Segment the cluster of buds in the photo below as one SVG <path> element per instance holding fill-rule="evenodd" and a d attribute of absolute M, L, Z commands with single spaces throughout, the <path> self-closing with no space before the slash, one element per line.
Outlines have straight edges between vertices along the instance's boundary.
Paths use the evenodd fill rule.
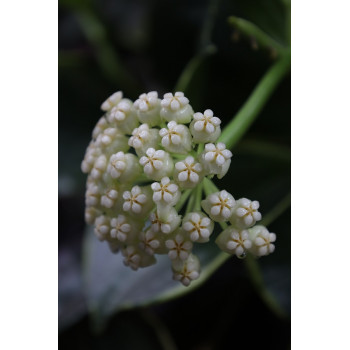
<path fill-rule="evenodd" d="M 134 270 L 153 265 L 156 261 L 156 254 L 167 254 L 171 262 L 173 278 L 187 286 L 200 275 L 200 261 L 193 251 L 194 244 L 202 244 L 209 241 L 214 229 L 214 222 L 230 222 L 229 226 L 217 236 L 216 243 L 223 251 L 241 258 L 248 252 L 256 256 L 268 255 L 274 251 L 275 234 L 270 232 L 263 226 L 255 225 L 261 218 L 258 202 L 243 198 L 235 200 L 231 194 L 224 190 L 218 192 L 212 191 L 202 200 L 203 184 L 214 176 L 220 179 L 229 171 L 232 154 L 223 143 L 217 141 L 221 133 L 221 121 L 209 108 L 202 113 L 194 113 L 189 101 L 182 92 L 166 93 L 161 100 L 156 91 L 143 94 L 134 102 L 124 98 L 122 92 L 116 92 L 100 105 L 105 114 L 101 117 L 93 131 L 92 138 L 81 165 L 82 171 L 88 175 L 85 199 L 86 203 L 85 219 L 88 224 L 94 225 L 94 231 L 99 241 L 106 241 L 113 253 L 121 252 L 124 258 L 124 264 Z M 187 203 L 186 210 L 181 210 Z"/>

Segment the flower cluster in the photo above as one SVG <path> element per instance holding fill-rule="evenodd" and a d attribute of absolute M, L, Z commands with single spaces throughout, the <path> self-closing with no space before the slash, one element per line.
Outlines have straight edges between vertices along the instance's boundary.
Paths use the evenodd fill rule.
<path fill-rule="evenodd" d="M 255 225 L 261 218 L 258 202 L 243 198 L 236 200 L 226 191 L 209 191 L 206 198 L 202 200 L 202 190 L 214 175 L 221 179 L 229 170 L 232 154 L 222 142 L 217 142 L 221 132 L 220 126 L 221 120 L 209 109 L 195 114 L 183 92 L 167 93 L 160 99 L 157 92 L 143 93 L 134 103 L 128 99 L 123 98 L 123 93 L 119 91 L 110 96 L 100 107 L 106 113 L 101 117 L 93 131 L 92 138 L 81 165 L 82 171 L 88 174 L 85 198 L 86 202 L 85 219 L 88 224 L 94 225 L 94 231 L 99 241 L 106 241 L 113 253 L 121 252 L 124 258 L 124 264 L 135 270 L 155 264 L 157 254 L 167 254 L 172 264 L 173 278 L 187 286 L 200 275 L 200 261 L 193 251 L 194 244 L 201 244 L 209 241 L 214 229 L 214 222 L 230 222 L 229 226 L 217 236 L 216 243 L 225 252 L 242 258 L 248 252 L 256 256 L 268 255 L 274 251 L 275 234 L 270 232 L 263 226 Z M 187 202 L 187 206 L 183 216 L 179 214 Z"/>

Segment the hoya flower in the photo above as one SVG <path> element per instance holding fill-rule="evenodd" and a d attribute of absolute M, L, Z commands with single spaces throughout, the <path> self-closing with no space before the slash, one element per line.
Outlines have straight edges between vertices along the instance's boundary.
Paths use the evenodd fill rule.
<path fill-rule="evenodd" d="M 206 216 L 200 212 L 192 212 L 187 214 L 186 214 L 182 222 L 182 227 L 189 235 L 190 239 L 194 242 L 204 243 L 209 241 L 209 238 L 213 231 L 214 227 L 214 223 Z"/>
<path fill-rule="evenodd" d="M 171 208 L 159 208 L 154 212 L 150 213 L 151 228 L 153 232 L 161 232 L 165 234 L 169 234 L 176 230 L 180 224 L 181 220 L 181 216 L 179 216 L 177 212 L 174 208 L 170 207 Z"/>
<path fill-rule="evenodd" d="M 192 118 L 193 113 L 193 109 L 189 103 L 189 100 L 185 97 L 183 92 L 176 92 L 174 96 L 172 93 L 166 93 L 161 103 L 161 107 L 160 114 L 166 121 L 176 121 L 174 122 L 185 124 L 190 122 Z"/>
<path fill-rule="evenodd" d="M 160 101 L 162 101 L 158 98 L 158 94 L 156 91 L 152 91 L 152 92 L 141 94 L 138 99 L 134 102 L 134 106 L 137 112 L 138 119 L 142 123 L 146 123 L 151 126 L 155 126 L 160 124 Z"/>
<path fill-rule="evenodd" d="M 148 148 L 157 148 L 160 139 L 159 134 L 159 129 L 150 129 L 148 124 L 143 124 L 134 129 L 130 138 L 128 142 L 129 146 L 134 148 L 138 156 L 141 156 L 145 154 Z"/>
<path fill-rule="evenodd" d="M 232 214 L 234 209 L 235 200 L 231 194 L 224 190 L 211 194 L 201 203 L 204 210 L 209 215 L 212 220 L 219 222 L 228 221 Z"/>
<path fill-rule="evenodd" d="M 108 188 L 105 192 L 101 197 L 100 204 L 104 207 L 108 208 L 112 208 L 115 204 L 117 199 L 118 199 L 118 192 L 116 188 Z"/>
<path fill-rule="evenodd" d="M 131 243 L 134 241 L 141 229 L 141 224 L 136 221 L 129 218 L 124 215 L 120 214 L 116 218 L 112 218 L 110 222 L 111 229 L 110 231 L 110 235 L 113 239 L 117 239 L 121 242 L 126 243 Z"/>
<path fill-rule="evenodd" d="M 92 135 L 93 139 L 96 139 L 100 133 L 101 134 L 108 126 L 108 124 L 106 119 L 103 115 L 98 121 L 93 130 Z"/>
<path fill-rule="evenodd" d="M 147 254 L 151 255 L 158 254 L 162 254 L 166 253 L 166 249 L 164 245 L 164 239 L 160 234 L 149 229 L 145 232 L 141 232 L 139 236 L 140 241 L 139 245 L 140 249 L 144 250 Z"/>
<path fill-rule="evenodd" d="M 163 177 L 160 182 L 154 182 L 151 186 L 151 187 L 153 191 L 153 201 L 157 204 L 174 206 L 178 201 L 181 195 L 178 185 L 170 181 L 169 177 Z"/>
<path fill-rule="evenodd" d="M 272 243 L 276 241 L 276 234 L 268 231 L 266 227 L 258 225 L 248 230 L 249 232 L 249 236 L 252 242 L 252 247 L 250 251 L 257 256 L 264 256 L 273 253 L 275 249 L 275 245 Z"/>
<path fill-rule="evenodd" d="M 125 133 L 129 134 L 137 127 L 139 123 L 136 115 L 136 111 L 134 109 L 132 101 L 127 99 L 123 99 L 114 107 L 110 111 L 107 116 L 108 121 L 113 125 L 114 123 L 118 128 L 119 130 Z"/>
<path fill-rule="evenodd" d="M 103 154 L 109 155 L 113 153 L 117 150 L 125 152 L 129 149 L 128 142 L 128 138 L 120 132 L 117 128 L 113 128 L 109 127 L 111 128 L 107 128 L 100 134 L 99 134 L 96 140 L 96 145 L 101 148 L 101 150 L 105 153 Z"/>
<path fill-rule="evenodd" d="M 185 232 L 180 229 L 174 232 L 174 237 L 169 239 L 165 241 L 165 246 L 167 247 L 168 251 L 168 255 L 171 260 L 179 259 L 182 260 L 187 260 L 192 250 L 193 246 L 192 242 L 187 238 L 186 237 Z"/>
<path fill-rule="evenodd" d="M 172 260 L 173 279 L 179 281 L 185 286 L 189 286 L 191 282 L 192 281 L 198 279 L 200 270 L 200 264 L 198 259 L 196 255 L 190 254 L 188 258 L 185 260 Z"/>
<path fill-rule="evenodd" d="M 122 254 L 124 257 L 123 263 L 127 266 L 129 266 L 131 269 L 136 270 L 139 268 L 145 267 L 153 265 L 156 261 L 155 257 L 148 254 L 143 251 L 139 248 L 135 246 L 130 245 L 123 249 L 122 250 Z"/>
<path fill-rule="evenodd" d="M 190 125 L 190 130 L 193 137 L 193 141 L 196 143 L 200 143 L 215 142 L 220 135 L 221 131 L 220 127 L 221 121 L 219 118 L 215 117 L 212 110 L 208 109 L 204 111 L 204 114 L 198 112 L 193 115 L 193 120 Z"/>
<path fill-rule="evenodd" d="M 201 164 L 195 161 L 195 160 L 192 156 L 188 156 L 185 160 L 177 162 L 175 165 L 174 178 L 180 185 L 181 187 L 186 188 L 194 188 L 202 180 L 203 176 L 203 168 Z"/>
<path fill-rule="evenodd" d="M 150 148 L 146 151 L 146 155 L 141 157 L 139 161 L 142 166 L 144 167 L 144 171 L 146 175 L 150 178 L 154 180 L 161 180 L 163 177 L 168 176 L 172 173 L 173 167 L 173 163 L 172 159 L 168 153 L 162 150 L 155 150 L 154 148 Z"/>
<path fill-rule="evenodd" d="M 252 201 L 246 198 L 242 198 L 236 201 L 234 210 L 230 219 L 231 224 L 238 228 L 244 229 L 254 226 L 257 221 L 261 220 L 262 216 L 258 210 L 259 206 L 259 201 Z"/>
<path fill-rule="evenodd" d="M 114 93 L 109 97 L 102 103 L 101 108 L 102 110 L 107 112 L 119 103 L 123 97 L 123 93 L 120 91 Z"/>
<path fill-rule="evenodd" d="M 85 222 L 90 225 L 93 225 L 97 217 L 101 215 L 103 213 L 97 208 L 92 206 L 88 206 L 85 208 L 84 219 L 85 217 Z"/>
<path fill-rule="evenodd" d="M 108 216 L 102 215 L 95 219 L 95 221 L 94 226 L 95 224 L 94 232 L 97 237 L 100 241 L 108 240 L 110 231 L 110 219 Z"/>
<path fill-rule="evenodd" d="M 151 190 L 148 186 L 143 187 L 135 186 L 129 191 L 125 191 L 123 194 L 124 203 L 123 206 L 123 210 L 128 213 L 134 216 L 143 217 L 151 210 L 154 205 L 151 198 Z"/>
<path fill-rule="evenodd" d="M 231 151 L 227 150 L 224 143 L 219 142 L 216 146 L 211 143 L 205 145 L 205 148 L 200 157 L 200 160 L 203 165 L 205 170 L 207 174 L 211 174 L 212 175 L 216 174 L 220 180 L 227 172 L 230 166 L 232 154 Z"/>
<path fill-rule="evenodd" d="M 84 158 L 81 164 L 81 169 L 83 173 L 89 173 L 92 169 L 97 158 L 101 155 L 101 151 L 99 147 L 96 146 L 95 142 L 91 141 L 85 153 Z"/>
<path fill-rule="evenodd" d="M 234 254 L 238 257 L 244 257 L 246 253 L 252 246 L 252 242 L 249 237 L 249 232 L 246 230 L 238 230 L 232 226 L 230 226 L 222 232 L 216 239 L 216 244 L 224 251 L 230 254 Z"/>
<path fill-rule="evenodd" d="M 192 148 L 192 140 L 191 135 L 189 130 L 186 126 L 181 124 L 178 124 L 174 121 L 172 121 L 167 124 L 167 128 L 162 128 L 159 132 L 159 134 L 162 138 L 161 142 L 163 147 L 170 152 L 181 154 L 187 154 Z"/>
<path fill-rule="evenodd" d="M 107 159 L 105 155 L 103 154 L 96 159 L 96 160 L 90 174 L 93 179 L 97 180 L 101 178 L 107 167 Z"/>
<path fill-rule="evenodd" d="M 134 155 L 130 153 L 125 153 L 121 151 L 115 154 L 111 155 L 107 169 L 108 174 L 114 179 L 118 179 L 121 182 L 131 182 L 135 180 L 141 173 L 141 169 L 138 163 L 138 158 Z"/>
<path fill-rule="evenodd" d="M 100 200 L 100 190 L 97 184 L 93 182 L 88 184 L 87 189 L 85 195 L 85 202 L 86 206 L 95 206 L 99 204 Z"/>

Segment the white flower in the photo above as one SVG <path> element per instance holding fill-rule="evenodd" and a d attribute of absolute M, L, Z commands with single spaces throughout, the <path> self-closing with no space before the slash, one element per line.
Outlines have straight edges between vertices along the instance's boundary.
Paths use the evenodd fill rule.
<path fill-rule="evenodd" d="M 124 135 L 116 128 L 108 127 L 110 128 L 106 128 L 103 132 L 99 134 L 95 142 L 97 146 L 101 148 L 106 155 L 110 155 L 115 152 L 115 150 L 126 152 L 129 148 L 128 143 L 128 138 Z"/>
<path fill-rule="evenodd" d="M 133 107 L 132 101 L 126 99 L 121 100 L 116 106 L 111 109 L 107 116 L 108 121 L 112 124 L 118 125 L 119 130 L 125 133 L 130 134 L 133 130 L 133 129 L 137 127 L 138 123 L 138 118 L 137 120 L 136 112 Z"/>
<path fill-rule="evenodd" d="M 173 279 L 179 281 L 185 286 L 189 286 L 190 282 L 194 280 L 198 279 L 200 270 L 200 264 L 198 259 L 195 255 L 191 254 L 190 254 L 186 261 L 181 260 L 177 259 L 172 261 Z"/>
<path fill-rule="evenodd" d="M 159 234 L 150 229 L 145 232 L 141 232 L 139 237 L 140 241 L 139 245 L 140 249 L 144 250 L 147 254 L 151 255 L 158 254 L 163 254 L 166 252 L 165 249 L 163 239 L 161 239 Z"/>
<path fill-rule="evenodd" d="M 221 131 L 220 127 L 221 121 L 219 118 L 215 117 L 212 110 L 208 109 L 204 111 L 204 114 L 198 112 L 193 115 L 193 120 L 190 125 L 190 129 L 193 136 L 193 142 L 197 143 L 215 142 L 220 135 Z"/>
<path fill-rule="evenodd" d="M 118 191 L 114 188 L 108 188 L 105 192 L 105 193 L 101 198 L 101 205 L 107 208 L 112 208 L 116 202 L 116 201 L 118 198 Z"/>
<path fill-rule="evenodd" d="M 102 103 L 101 108 L 104 111 L 108 111 L 120 102 L 123 97 L 123 93 L 120 91 L 114 93 L 109 97 Z"/>
<path fill-rule="evenodd" d="M 226 229 L 217 237 L 216 242 L 219 247 L 224 251 L 230 254 L 234 254 L 240 258 L 245 257 L 247 251 L 252 247 L 252 243 L 249 238 L 249 234 L 247 230 L 240 230 L 235 229 L 232 225 Z"/>
<path fill-rule="evenodd" d="M 117 238 L 120 242 L 125 242 L 131 230 L 131 226 L 127 221 L 125 216 L 123 215 L 118 215 L 118 217 L 116 218 L 112 218 L 111 221 L 111 229 L 110 234 L 112 238 Z"/>
<path fill-rule="evenodd" d="M 161 204 L 173 206 L 177 203 L 181 195 L 181 193 L 177 185 L 170 181 L 171 180 L 167 177 L 163 177 L 160 182 L 161 183 L 155 182 L 151 185 L 151 187 L 154 193 L 153 194 L 153 201 L 158 204 Z"/>
<path fill-rule="evenodd" d="M 177 212 L 174 208 L 171 207 L 166 209 L 162 208 L 163 210 L 158 209 L 150 214 L 151 228 L 153 232 L 161 232 L 165 234 L 169 234 L 173 232 L 180 225 L 181 219 Z"/>
<path fill-rule="evenodd" d="M 106 119 L 103 115 L 98 121 L 93 130 L 92 135 L 93 139 L 96 139 L 100 133 L 101 134 L 108 126 L 108 124 Z"/>
<path fill-rule="evenodd" d="M 235 205 L 235 201 L 232 195 L 223 189 L 222 191 L 211 194 L 204 200 L 202 202 L 202 206 L 211 219 L 218 222 L 227 221 L 232 214 Z"/>
<path fill-rule="evenodd" d="M 90 206 L 92 207 L 87 207 L 86 206 L 84 215 L 85 217 L 85 222 L 90 225 L 93 225 L 94 223 L 96 218 L 102 214 L 100 210 L 95 207 L 94 207 Z"/>
<path fill-rule="evenodd" d="M 231 161 L 232 154 L 231 151 L 227 150 L 224 143 L 219 142 L 216 146 L 211 143 L 205 145 L 205 148 L 200 157 L 200 160 L 203 165 L 205 170 L 207 174 L 216 174 L 220 180 L 227 172 L 229 168 Z"/>
<path fill-rule="evenodd" d="M 91 177 L 96 180 L 100 179 L 105 171 L 107 167 L 107 159 L 105 155 L 103 154 L 97 158 L 91 171 Z"/>
<path fill-rule="evenodd" d="M 85 202 L 86 206 L 95 206 L 99 204 L 100 200 L 100 191 L 98 185 L 95 183 L 89 183 L 85 194 Z"/>
<path fill-rule="evenodd" d="M 192 242 L 190 240 L 186 239 L 184 234 L 183 232 L 182 234 L 180 229 L 180 233 L 175 232 L 176 234 L 174 238 L 166 240 L 165 244 L 168 249 L 169 250 L 168 255 L 171 260 L 179 259 L 182 260 L 186 260 L 189 256 L 192 250 L 193 246 Z"/>
<path fill-rule="evenodd" d="M 136 151 L 139 156 L 143 156 L 148 148 L 156 148 L 158 145 L 160 137 L 159 138 L 159 133 L 158 129 L 150 129 L 148 124 L 141 124 L 139 127 L 134 129 L 130 138 L 128 142 L 129 146 L 133 147 Z"/>
<path fill-rule="evenodd" d="M 244 229 L 254 226 L 257 221 L 261 220 L 262 216 L 258 210 L 259 206 L 259 201 L 252 201 L 246 198 L 242 198 L 236 201 L 234 210 L 230 219 L 231 224 L 238 228 Z"/>
<path fill-rule="evenodd" d="M 125 191 L 123 194 L 123 199 L 125 200 L 123 206 L 123 210 L 129 213 L 142 217 L 150 211 L 153 206 L 150 193 L 150 189 L 147 187 L 143 187 L 135 186 L 129 191 Z"/>
<path fill-rule="evenodd" d="M 214 227 L 214 223 L 207 217 L 203 213 L 199 212 L 194 212 L 186 214 L 183 220 L 182 224 L 182 228 L 187 231 L 192 241 L 201 243 L 208 242 L 209 238 L 213 231 Z"/>
<path fill-rule="evenodd" d="M 129 153 L 125 154 L 126 153 L 120 151 L 121 152 L 111 155 L 107 169 L 108 174 L 114 179 L 118 179 L 121 182 L 131 182 L 135 180 L 141 173 L 141 169 L 138 163 L 138 158 L 134 155 Z"/>
<path fill-rule="evenodd" d="M 270 233 L 265 226 L 258 225 L 248 230 L 249 232 L 249 236 L 253 244 L 253 245 L 250 251 L 255 255 L 258 256 L 264 256 L 273 253 L 275 249 L 275 245 L 272 243 L 276 241 L 276 234 L 274 233 Z"/>
<path fill-rule="evenodd" d="M 156 91 L 152 91 L 152 92 L 141 94 L 138 99 L 134 102 L 134 106 L 137 111 L 137 116 L 141 123 L 146 123 L 152 126 L 159 125 L 161 120 L 160 119 L 160 99 L 158 99 L 158 94 Z"/>
<path fill-rule="evenodd" d="M 177 180 L 181 187 L 186 188 L 193 188 L 200 182 L 203 177 L 202 171 L 203 169 L 201 163 L 196 163 L 194 158 L 192 156 L 188 156 L 185 160 L 177 162 L 175 166 L 174 178 Z"/>
<path fill-rule="evenodd" d="M 101 154 L 101 150 L 96 144 L 94 141 L 91 141 L 85 153 L 84 158 L 81 164 L 81 169 L 83 173 L 89 173 L 92 169 L 94 165 L 96 160 Z"/>
<path fill-rule="evenodd" d="M 123 263 L 127 266 L 131 267 L 131 269 L 136 270 L 141 267 L 146 267 L 152 265 L 156 262 L 156 259 L 138 248 L 138 247 L 130 245 L 123 249 L 122 250 L 122 254 L 124 257 Z"/>
<path fill-rule="evenodd" d="M 100 241 L 108 240 L 110 231 L 110 219 L 108 216 L 102 215 L 95 219 L 94 226 L 95 224 L 94 232 L 97 237 Z"/>
<path fill-rule="evenodd" d="M 163 147 L 170 152 L 181 154 L 187 154 L 192 148 L 191 139 L 191 135 L 189 130 L 186 126 L 181 124 L 178 124 L 174 121 L 172 121 L 167 124 L 168 129 L 162 128 L 159 132 L 159 134 L 162 138 L 161 142 Z"/>
<path fill-rule="evenodd" d="M 190 122 L 193 114 L 193 109 L 189 104 L 189 100 L 185 97 L 183 92 L 176 92 L 174 96 L 172 93 L 166 93 L 163 100 L 161 102 L 161 107 L 160 114 L 165 120 L 170 121 L 174 121 L 185 124 Z"/>
<path fill-rule="evenodd" d="M 173 164 L 172 159 L 166 151 L 160 150 L 155 150 L 154 148 L 150 148 L 146 151 L 146 155 L 140 158 L 139 163 L 144 167 L 144 171 L 146 175 L 150 178 L 154 180 L 159 180 L 162 178 L 171 174 L 173 169 Z"/>

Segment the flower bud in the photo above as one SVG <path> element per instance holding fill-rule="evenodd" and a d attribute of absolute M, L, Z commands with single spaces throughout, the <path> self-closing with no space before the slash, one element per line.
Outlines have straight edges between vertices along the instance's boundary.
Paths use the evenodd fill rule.
<path fill-rule="evenodd" d="M 129 134 L 137 127 L 139 123 L 132 101 L 128 99 L 123 99 L 114 107 L 110 111 L 107 116 L 107 120 L 113 125 L 116 125 L 119 130 L 124 133 Z"/>
<path fill-rule="evenodd" d="M 102 103 L 101 108 L 102 110 L 107 112 L 119 103 L 123 97 L 123 93 L 121 91 L 117 91 L 119 92 L 116 92 L 109 97 Z"/>
<path fill-rule="evenodd" d="M 134 148 L 138 156 L 142 156 L 146 154 L 147 149 L 152 148 L 157 148 L 160 140 L 159 133 L 159 129 L 150 129 L 147 124 L 143 124 L 134 129 L 130 138 L 128 142 L 129 146 Z"/>

